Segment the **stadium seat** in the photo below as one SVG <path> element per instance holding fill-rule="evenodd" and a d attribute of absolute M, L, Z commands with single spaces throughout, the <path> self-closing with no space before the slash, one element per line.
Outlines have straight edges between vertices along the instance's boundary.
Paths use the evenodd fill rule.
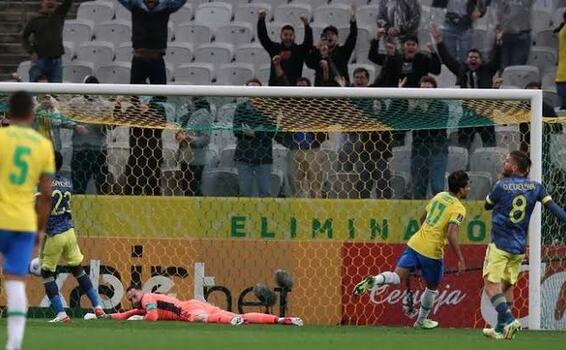
<path fill-rule="evenodd" d="M 262 65 L 269 64 L 270 60 L 270 56 L 262 46 L 258 43 L 254 43 L 250 44 L 246 44 L 238 46 L 235 51 L 235 61 L 241 63 L 249 63 L 253 65 L 256 70 L 262 66 Z"/>
<path fill-rule="evenodd" d="M 180 24 L 191 21 L 193 18 L 193 9 L 192 4 L 188 3 L 186 3 L 182 8 L 170 15 L 170 23 L 172 23 L 175 30 L 177 29 Z"/>
<path fill-rule="evenodd" d="M 369 82 L 370 84 L 374 81 L 376 76 L 375 71 L 375 67 L 374 65 L 366 64 L 349 64 L 348 67 L 350 82 L 352 83 L 354 79 L 353 77 L 353 73 L 356 68 L 364 68 L 368 70 L 370 76 L 369 78 Z"/>
<path fill-rule="evenodd" d="M 468 174 L 470 179 L 469 181 L 469 185 L 471 189 L 467 197 L 468 200 L 484 200 L 490 191 L 492 186 L 492 175 L 488 172 L 483 172 L 469 171 Z"/>
<path fill-rule="evenodd" d="M 332 5 L 333 4 L 337 4 L 351 6 L 353 2 L 354 3 L 355 3 L 357 7 L 359 7 L 367 5 L 373 1 L 370 0 L 331 0 Z M 422 4 L 425 1 L 421 0 L 418 2 Z M 376 1 L 380 1 L 378 0 L 374 0 L 374 4 Z M 430 1 L 432 0 L 427 0 Z M 320 1 L 322 0 L 318 0 Z"/>
<path fill-rule="evenodd" d="M 210 43 L 208 44 L 202 44 L 196 49 L 194 54 L 196 62 L 203 62 L 210 63 L 214 65 L 216 70 L 221 64 L 226 64 L 231 62 L 233 57 L 233 45 L 225 43 Z"/>
<path fill-rule="evenodd" d="M 192 61 L 194 56 L 193 53 L 193 48 L 192 44 L 176 42 L 172 42 L 167 44 L 165 60 L 169 63 L 175 68 L 182 64 L 184 64 Z"/>
<path fill-rule="evenodd" d="M 216 168 L 214 169 L 208 169 L 203 172 L 201 191 L 204 196 L 215 196 L 234 197 L 239 195 L 239 189 L 238 174 L 236 168 Z"/>
<path fill-rule="evenodd" d="M 219 27 L 217 29 L 215 37 L 215 41 L 221 43 L 227 43 L 232 44 L 236 46 L 243 44 L 250 44 L 254 36 L 254 29 L 250 23 L 242 22 L 231 22 L 233 23 L 226 24 Z"/>
<path fill-rule="evenodd" d="M 202 63 L 194 62 L 196 63 L 183 64 L 175 68 L 174 75 L 175 81 L 179 81 L 188 82 L 195 85 L 210 85 L 212 80 L 214 77 L 214 66 L 209 63 Z"/>
<path fill-rule="evenodd" d="M 554 108 L 562 106 L 561 105 L 561 98 L 555 90 L 546 90 L 544 91 L 543 92 L 543 101 L 548 104 Z"/>
<path fill-rule="evenodd" d="M 115 61 L 120 62 L 131 62 L 133 55 L 133 50 L 131 42 L 126 42 L 128 43 L 123 43 L 118 46 L 115 50 Z"/>
<path fill-rule="evenodd" d="M 192 22 L 190 23 L 184 23 L 179 25 L 176 30 L 175 35 L 175 41 L 177 42 L 188 43 L 194 45 L 198 45 L 211 42 L 212 36 L 212 28 L 208 24 Z"/>
<path fill-rule="evenodd" d="M 535 81 L 540 81 L 539 69 L 534 66 L 509 66 L 504 69 L 502 76 L 505 85 L 513 85 L 518 87 L 523 88 L 530 82 Z"/>
<path fill-rule="evenodd" d="M 63 64 L 63 80 L 67 82 L 76 83 L 82 83 L 85 77 L 89 75 L 94 75 L 95 70 L 94 69 L 94 65 L 92 62 L 80 61 L 75 61 L 68 64 Z"/>
<path fill-rule="evenodd" d="M 326 196 L 328 198 L 353 199 L 359 198 L 359 193 L 356 188 L 356 184 L 360 181 L 360 174 L 353 172 L 331 172 L 327 178 L 326 185 L 327 183 Z"/>
<path fill-rule="evenodd" d="M 557 35 L 552 31 L 554 30 L 547 29 L 549 30 L 544 30 L 537 32 L 535 38 L 534 38 L 536 46 L 539 47 L 548 47 L 556 50 L 558 46 L 558 40 Z"/>
<path fill-rule="evenodd" d="M 95 69 L 101 66 L 109 64 L 114 60 L 114 46 L 111 42 L 103 41 L 92 41 L 90 42 L 86 42 L 80 45 L 77 51 L 77 59 L 83 61 L 91 61 L 94 65 Z"/>
<path fill-rule="evenodd" d="M 80 4 L 77 11 L 76 19 L 82 19 L 94 21 L 96 23 L 113 20 L 115 12 L 113 3 L 101 1 L 88 1 Z"/>
<path fill-rule="evenodd" d="M 118 1 L 115 7 L 115 20 L 124 20 L 131 21 L 131 12 L 121 4 Z"/>
<path fill-rule="evenodd" d="M 489 42 L 488 27 L 486 26 L 476 25 L 475 27 L 474 25 L 473 36 L 473 43 L 472 47 L 477 48 L 480 52 L 484 52 L 487 50 L 491 49 L 492 43 Z"/>
<path fill-rule="evenodd" d="M 76 47 L 84 42 L 89 41 L 92 39 L 94 24 L 92 21 L 86 20 L 67 20 L 64 22 L 63 35 L 63 40 L 73 42 Z"/>
<path fill-rule="evenodd" d="M 64 50 L 65 52 L 62 58 L 63 59 L 63 63 L 68 63 L 72 61 L 74 59 L 75 55 L 75 45 L 73 42 L 69 41 L 64 41 L 63 44 Z"/>
<path fill-rule="evenodd" d="M 411 148 L 404 146 L 402 147 L 393 147 L 392 152 L 393 154 L 390 160 L 390 170 L 393 172 L 402 172 L 410 174 L 411 156 Z"/>
<path fill-rule="evenodd" d="M 544 73 L 541 81 L 542 83 L 542 88 L 546 90 L 554 90 L 556 87 L 555 81 L 556 77 L 556 69 L 554 69 L 548 71 Z"/>
<path fill-rule="evenodd" d="M 468 151 L 466 148 L 461 147 L 449 146 L 448 159 L 446 172 L 451 173 L 457 170 L 466 170 L 468 166 L 468 162 L 469 158 Z"/>
<path fill-rule="evenodd" d="M 97 76 L 101 83 L 114 84 L 128 84 L 130 81 L 131 62 L 114 62 L 109 64 L 100 66 L 97 71 Z"/>
<path fill-rule="evenodd" d="M 553 29 L 553 18 L 549 14 L 544 11 L 533 9 L 531 15 L 531 27 L 533 34 L 544 30 Z M 559 14 L 562 16 L 562 13 Z"/>
<path fill-rule="evenodd" d="M 304 16 L 310 20 L 312 10 L 311 5 L 298 3 L 292 3 L 278 6 L 275 10 L 274 20 L 278 22 L 282 22 L 291 24 L 296 27 L 303 26 L 300 17 Z"/>
<path fill-rule="evenodd" d="M 270 64 L 265 64 L 256 69 L 256 72 L 255 77 L 263 84 L 261 85 L 267 86 L 269 81 L 271 66 Z M 303 72 L 306 71 L 304 67 Z M 313 82 L 313 80 L 310 81 Z M 304 77 L 304 72 L 303 75 Z"/>
<path fill-rule="evenodd" d="M 374 36 L 376 34 L 371 32 L 373 31 L 372 27 L 360 26 L 358 28 L 358 34 L 354 53 L 351 57 L 356 59 L 356 63 L 363 64 L 368 64 L 372 63 L 368 60 L 368 56 L 370 45 L 370 41 Z"/>
<path fill-rule="evenodd" d="M 119 142 L 109 142 L 107 148 L 107 163 L 109 171 L 114 179 L 119 179 L 121 175 L 125 173 L 127 163 L 130 152 L 129 141 L 121 141 Z M 121 128 L 121 130 L 126 130 L 127 132 L 128 128 Z"/>
<path fill-rule="evenodd" d="M 441 68 L 441 74 L 436 76 L 435 77 L 437 81 L 439 89 L 440 88 L 450 88 L 455 86 L 457 79 L 456 75 L 451 72 L 447 67 L 443 65 Z"/>
<path fill-rule="evenodd" d="M 547 71 L 554 68 L 557 65 L 556 50 L 548 47 L 540 47 L 532 47 L 530 53 L 528 63 L 529 65 L 533 65 L 539 68 L 539 71 L 543 74 Z"/>
<path fill-rule="evenodd" d="M 394 172 L 391 176 L 390 184 L 392 188 L 393 192 L 393 199 L 405 199 L 410 197 L 409 190 L 410 176 L 408 173 L 398 172 Z"/>
<path fill-rule="evenodd" d="M 232 124 L 235 110 L 238 104 L 234 103 L 225 103 L 218 107 L 216 113 L 216 119 L 219 123 L 223 125 Z M 224 147 L 220 148 L 223 149 Z"/>
<path fill-rule="evenodd" d="M 504 148 L 510 151 L 514 150 L 519 149 L 520 145 L 521 134 L 519 130 L 519 126 L 517 124 L 513 125 L 499 125 L 495 126 L 496 136 L 496 145 L 499 147 Z"/>
<path fill-rule="evenodd" d="M 272 13 L 272 9 L 271 5 L 264 3 L 254 2 L 256 3 L 243 4 L 239 4 L 236 9 L 234 19 L 237 22 L 245 22 L 252 24 L 254 28 L 254 33 L 257 27 L 258 16 L 258 12 L 262 9 L 266 11 L 266 19 L 268 22 L 271 18 Z"/>
<path fill-rule="evenodd" d="M 209 24 L 212 28 L 216 28 L 222 25 L 229 23 L 231 19 L 232 15 L 232 7 L 230 4 L 222 2 L 213 2 L 207 3 L 200 4 L 197 8 L 195 12 L 195 22 L 201 23 L 205 23 Z"/>
<path fill-rule="evenodd" d="M 379 10 L 379 5 L 367 5 L 365 6 L 361 6 L 357 8 L 356 15 L 357 21 L 359 26 L 366 26 L 370 28 L 376 28 L 377 22 L 377 17 Z M 372 34 L 372 39 L 376 33 L 376 29 Z"/>
<path fill-rule="evenodd" d="M 254 65 L 247 63 L 232 63 L 228 64 L 222 64 L 217 71 L 217 85 L 245 85 L 246 82 L 254 77 Z"/>
<path fill-rule="evenodd" d="M 352 9 L 351 11 L 351 6 L 340 4 L 335 4 L 333 3 L 329 5 L 325 5 L 314 8 L 314 22 L 318 23 L 322 23 L 331 24 L 337 27 L 349 25 Z"/>
<path fill-rule="evenodd" d="M 225 148 L 221 150 L 220 155 L 220 167 L 234 167 L 235 165 L 234 157 L 236 146 L 235 144 L 230 144 L 232 145 L 229 145 Z"/>
<path fill-rule="evenodd" d="M 19 63 L 17 70 L 17 71 L 18 76 L 23 80 L 21 81 L 28 82 L 29 80 L 29 70 L 31 65 L 31 61 L 27 60 Z"/>
<path fill-rule="evenodd" d="M 470 170 L 473 171 L 486 172 L 491 174 L 492 178 L 497 178 L 501 172 L 502 168 L 502 164 L 504 157 L 508 154 L 509 150 L 505 148 L 493 147 L 487 147 L 483 148 L 477 148 L 471 156 L 470 159 Z"/>
<path fill-rule="evenodd" d="M 96 40 L 100 40 L 107 41 L 114 43 L 114 45 L 119 45 L 125 42 L 131 41 L 131 22 L 123 20 L 115 20 L 113 21 L 101 22 L 96 24 L 94 30 L 94 35 Z"/>

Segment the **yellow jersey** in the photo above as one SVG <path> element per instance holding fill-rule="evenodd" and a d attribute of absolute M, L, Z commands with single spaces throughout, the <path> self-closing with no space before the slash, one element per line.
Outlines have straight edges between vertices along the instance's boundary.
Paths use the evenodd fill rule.
<path fill-rule="evenodd" d="M 444 249 L 447 243 L 447 237 L 446 235 L 449 224 L 454 224 L 459 225 L 464 221 L 466 213 L 466 209 L 457 197 L 448 192 L 440 192 L 427 204 L 426 210 L 427 214 L 425 220 L 418 231 L 412 236 L 408 242 L 408 246 L 423 256 L 434 259 L 442 259 L 444 255 Z"/>
<path fill-rule="evenodd" d="M 37 220 L 34 197 L 40 176 L 44 175 L 53 175 L 55 170 L 53 146 L 49 140 L 42 136 L 31 128 L 16 126 L 11 126 L 0 129 L 0 230 L 31 232 L 37 231 Z"/>

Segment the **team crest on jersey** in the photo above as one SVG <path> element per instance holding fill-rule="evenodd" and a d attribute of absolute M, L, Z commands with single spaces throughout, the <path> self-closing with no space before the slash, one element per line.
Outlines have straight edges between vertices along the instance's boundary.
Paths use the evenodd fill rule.
<path fill-rule="evenodd" d="M 462 223 L 464 220 L 464 215 L 460 214 L 459 214 L 456 219 L 458 222 Z"/>

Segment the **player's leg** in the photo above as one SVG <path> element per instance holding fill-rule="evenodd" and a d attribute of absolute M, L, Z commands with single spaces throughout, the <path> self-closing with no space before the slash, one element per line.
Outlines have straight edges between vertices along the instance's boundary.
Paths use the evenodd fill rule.
<path fill-rule="evenodd" d="M 76 279 L 81 289 L 88 297 L 94 310 L 95 315 L 98 317 L 104 316 L 104 311 L 99 301 L 98 292 L 94 287 L 89 277 L 86 273 L 81 265 L 84 257 L 79 247 L 74 230 L 72 228 L 61 234 L 62 238 L 65 242 L 62 254 L 63 259 L 70 267 L 71 272 Z"/>
<path fill-rule="evenodd" d="M 43 241 L 40 253 L 41 271 L 45 293 L 50 301 L 52 308 L 57 316 L 49 322 L 55 323 L 60 322 L 64 322 L 66 323 L 71 321 L 64 309 L 62 301 L 59 293 L 59 289 L 56 283 L 56 270 L 63 248 L 63 241 L 59 235 L 53 236 L 46 236 Z"/>
<path fill-rule="evenodd" d="M 374 276 L 368 276 L 357 284 L 354 288 L 353 292 L 354 296 L 359 296 L 367 292 L 375 286 L 378 285 L 397 285 L 405 281 L 408 277 L 411 271 L 412 270 L 417 267 L 418 263 L 415 251 L 408 247 L 407 247 L 400 258 L 394 271 L 386 271 Z"/>
<path fill-rule="evenodd" d="M 27 309 L 27 302 L 25 284 L 25 280 L 29 271 L 29 264 L 31 260 L 33 248 L 35 243 L 35 233 L 19 233 L 0 231 L 0 250 L 3 255 L 3 272 L 4 276 L 3 285 L 7 298 L 7 335 L 6 350 L 17 350 L 21 349 L 25 328 Z"/>
<path fill-rule="evenodd" d="M 275 315 L 268 314 L 262 313 L 246 313 L 242 315 L 245 323 L 254 324 L 273 324 L 288 325 L 303 326 L 303 322 L 301 318 L 295 317 L 279 317 Z"/>
<path fill-rule="evenodd" d="M 439 326 L 438 322 L 428 319 L 428 317 L 434 305 L 434 301 L 438 294 L 438 287 L 442 279 L 444 271 L 443 261 L 438 259 L 431 259 L 423 256 L 417 253 L 417 257 L 419 264 L 419 268 L 422 272 L 422 276 L 425 281 L 426 287 L 421 297 L 419 312 L 414 327 L 424 329 L 431 329 L 436 328 Z"/>

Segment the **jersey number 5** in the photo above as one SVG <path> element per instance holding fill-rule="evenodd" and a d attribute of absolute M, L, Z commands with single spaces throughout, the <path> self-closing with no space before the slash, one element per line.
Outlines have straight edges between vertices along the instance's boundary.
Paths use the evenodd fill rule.
<path fill-rule="evenodd" d="M 17 172 L 10 173 L 9 178 L 11 184 L 16 185 L 21 185 L 25 183 L 27 179 L 29 171 L 29 166 L 27 161 L 25 158 L 31 154 L 31 148 L 24 146 L 16 146 L 13 157 L 13 165 L 17 168 Z"/>

